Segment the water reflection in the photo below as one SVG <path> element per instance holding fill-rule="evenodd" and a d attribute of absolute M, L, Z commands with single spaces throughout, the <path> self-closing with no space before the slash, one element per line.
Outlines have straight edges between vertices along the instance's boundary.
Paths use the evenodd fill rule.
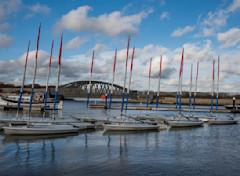
<path fill-rule="evenodd" d="M 194 128 L 169 128 L 164 131 L 148 131 L 144 132 L 134 131 L 118 131 L 90 130 L 83 131 L 75 134 L 61 135 L 27 136 L 7 136 L 0 132 L 0 175 L 46 175 L 46 171 L 51 175 L 79 175 L 79 171 L 83 175 L 114 175 L 194 175 L 212 175 L 212 173 L 219 175 L 233 175 L 240 172 L 239 166 L 240 162 L 239 150 L 240 142 L 240 133 L 239 128 L 240 124 L 231 126 L 209 126 L 204 123 L 204 127 Z M 64 106 L 62 116 L 66 118 L 72 118 L 68 115 L 79 112 L 81 116 L 86 113 L 86 104 L 76 103 L 69 101 Z M 119 110 L 111 110 L 111 112 L 105 110 L 89 109 L 89 117 L 107 118 L 109 116 L 119 116 Z M 15 113 L 10 112 L 0 112 L 0 118 L 8 115 L 15 118 Z M 139 111 L 130 110 L 127 114 L 133 116 L 137 115 Z M 167 115 L 173 113 L 165 111 L 160 114 Z M 150 113 L 152 114 L 160 115 L 159 111 Z M 146 113 L 150 111 L 144 111 L 141 113 Z M 47 116 L 52 116 L 50 112 Z"/>
<path fill-rule="evenodd" d="M 59 134 L 43 135 L 36 135 L 28 136 L 12 135 L 4 135 L 4 139 L 2 141 L 3 144 L 14 143 L 25 143 L 23 142 L 30 143 L 34 143 L 43 141 L 44 139 L 48 140 L 51 139 L 53 140 L 59 138 L 65 138 L 71 136 L 76 136 L 79 134 L 77 133 L 71 133 L 67 134 Z"/>

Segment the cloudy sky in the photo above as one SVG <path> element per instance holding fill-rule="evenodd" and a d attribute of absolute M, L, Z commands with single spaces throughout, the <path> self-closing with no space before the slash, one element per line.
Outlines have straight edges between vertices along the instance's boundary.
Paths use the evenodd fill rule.
<path fill-rule="evenodd" d="M 29 1 L 25 0 L 0 0 L 0 82 L 20 84 L 22 77 L 28 42 L 31 40 L 29 58 L 27 68 L 26 84 L 32 83 L 33 63 L 36 49 L 38 26 L 41 21 L 41 34 L 40 39 L 36 83 L 45 85 L 52 39 L 54 42 L 53 57 L 50 84 L 55 84 L 57 73 L 57 62 L 61 33 L 63 33 L 63 42 L 62 65 L 60 84 L 89 79 L 92 54 L 92 50 L 95 49 L 95 59 L 93 73 L 93 80 L 111 82 L 115 49 L 118 48 L 115 83 L 122 86 L 125 67 L 127 39 L 131 35 L 128 68 L 129 73 L 132 51 L 132 47 L 136 46 L 134 61 L 131 89 L 146 90 L 148 86 L 148 79 L 149 59 L 153 57 L 152 69 L 151 90 L 156 91 L 157 87 L 160 57 L 163 54 L 161 85 L 161 91 L 176 91 L 182 48 L 185 50 L 184 59 L 183 90 L 189 90 L 190 67 L 193 63 L 193 87 L 195 82 L 197 60 L 200 62 L 198 87 L 198 91 L 211 92 L 212 60 L 220 56 L 220 92 L 239 92 L 240 82 L 238 81 L 240 77 L 240 0 L 196 0 L 192 1 L 186 0 L 134 0 L 130 1 L 124 0 L 119 1 L 75 0 L 62 1 L 54 0 Z"/>

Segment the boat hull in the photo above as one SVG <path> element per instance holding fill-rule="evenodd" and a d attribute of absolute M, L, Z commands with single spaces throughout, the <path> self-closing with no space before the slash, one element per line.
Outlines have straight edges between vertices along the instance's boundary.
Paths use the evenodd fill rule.
<path fill-rule="evenodd" d="M 211 125 L 226 125 L 235 124 L 239 122 L 236 120 L 210 120 L 207 122 Z"/>
<path fill-rule="evenodd" d="M 72 126 L 68 125 L 54 125 L 50 126 L 50 125 L 48 126 L 32 126 L 26 127 L 28 126 L 14 127 L 3 127 L 4 132 L 9 135 L 41 135 L 58 134 L 62 134 L 78 132 L 80 130 L 77 128 L 73 128 Z"/>
<path fill-rule="evenodd" d="M 18 103 L 14 102 L 12 102 L 5 100 L 1 98 L 0 99 L 0 105 L 3 106 L 15 109 L 17 109 L 18 105 Z M 57 103 L 56 104 L 55 109 L 58 110 L 62 110 L 63 102 L 62 100 Z M 44 108 L 44 103 L 34 103 L 36 104 L 32 104 L 32 107 Z M 47 103 L 46 109 L 49 110 L 53 109 L 54 103 Z M 29 107 L 29 103 L 21 103 L 20 106 L 20 108 L 25 108 Z"/>
<path fill-rule="evenodd" d="M 154 130 L 158 130 L 159 127 L 156 125 L 139 124 L 138 124 L 103 124 L 104 129 L 110 131 L 139 131 Z"/>
<path fill-rule="evenodd" d="M 193 127 L 202 126 L 204 123 L 200 121 L 195 121 L 197 122 L 193 121 L 168 121 L 168 124 L 172 127 Z"/>

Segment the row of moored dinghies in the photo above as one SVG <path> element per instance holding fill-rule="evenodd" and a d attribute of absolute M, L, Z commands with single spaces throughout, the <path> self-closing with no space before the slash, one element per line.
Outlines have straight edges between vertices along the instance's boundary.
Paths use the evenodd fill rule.
<path fill-rule="evenodd" d="M 204 122 L 209 122 L 209 124 L 230 124 L 237 123 L 237 121 L 227 117 L 224 119 L 219 119 L 216 112 L 216 117 L 213 117 L 212 112 L 212 104 L 211 107 L 211 115 L 204 117 L 198 117 L 194 116 L 195 103 L 196 97 L 198 76 L 199 60 L 197 64 L 197 70 L 195 88 L 194 96 L 194 100 L 192 108 L 192 113 L 190 113 L 191 107 L 192 73 L 192 64 L 191 67 L 191 74 L 189 98 L 189 114 L 185 117 L 181 112 L 181 107 L 182 85 L 183 74 L 184 52 L 183 48 L 179 74 L 178 89 L 176 103 L 175 117 L 171 119 L 172 118 L 166 118 L 142 116 L 138 116 L 137 118 L 142 118 L 145 120 L 154 120 L 158 122 L 165 122 L 172 127 L 187 127 L 202 126 Z M 105 124 L 103 125 L 106 130 L 137 130 L 156 129 L 159 128 L 155 125 L 147 123 L 122 123 L 116 124 Z M 128 39 L 126 62 L 124 78 L 124 83 L 122 96 L 121 113 L 121 119 L 122 117 L 122 112 L 124 108 L 124 101 L 126 82 L 127 68 L 129 48 L 130 36 Z M 130 71 L 128 87 L 127 91 L 126 106 L 125 110 L 127 110 L 128 100 L 131 81 L 132 72 L 135 47 L 134 45 L 132 56 Z M 160 58 L 159 80 L 158 82 L 157 99 L 156 108 L 158 108 L 159 97 L 160 87 L 160 83 L 162 63 L 162 55 Z M 117 50 L 116 48 L 114 60 L 113 71 L 112 87 L 110 97 L 109 109 L 111 109 L 111 104 L 114 79 Z M 149 95 L 150 86 L 151 72 L 152 59 L 151 57 L 149 68 L 149 78 L 148 87 L 147 102 L 146 106 L 148 107 Z M 94 55 L 94 50 L 92 60 L 90 81 L 88 89 L 87 108 L 90 96 L 90 91 L 92 75 Z M 218 57 L 218 70 L 217 103 L 218 101 L 219 77 L 219 68 L 220 60 Z M 214 87 L 214 64 L 213 66 L 213 85 Z M 218 103 L 216 106 L 216 110 L 218 110 Z M 213 97 L 214 92 L 212 93 L 212 101 Z M 215 90 L 213 86 L 213 91 Z M 215 63 L 215 60 L 212 61 Z M 178 108 L 179 105 L 179 110 Z"/>
<path fill-rule="evenodd" d="M 33 100 L 33 96 L 35 80 L 36 75 L 37 71 L 37 63 L 39 43 L 40 35 L 41 23 L 40 23 L 38 32 L 37 45 L 35 61 L 34 66 L 33 79 L 30 99 L 29 102 L 29 113 L 28 120 L 19 117 L 19 112 L 22 96 L 24 84 L 28 56 L 30 41 L 29 41 L 24 71 L 23 76 L 21 89 L 20 94 L 18 101 L 18 107 L 17 114 L 15 119 L 0 119 L 0 126 L 6 134 L 11 135 L 40 135 L 55 134 L 59 134 L 77 132 L 81 129 L 95 128 L 95 124 L 85 123 L 79 123 L 79 121 L 73 120 L 55 120 L 55 110 L 62 108 L 56 107 L 57 103 L 58 89 L 60 77 L 61 63 L 62 48 L 62 44 L 63 34 L 61 35 L 61 39 L 59 52 L 58 67 L 58 73 L 56 85 L 55 90 L 55 95 L 54 102 L 52 108 L 53 112 L 52 115 L 52 119 L 45 119 L 45 113 L 47 106 L 47 94 L 49 77 L 50 75 L 51 61 L 53 46 L 53 41 L 52 43 L 50 59 L 47 77 L 47 82 L 44 103 L 44 110 L 43 117 L 36 120 L 36 118 L 33 120 L 30 119 Z"/>
<path fill-rule="evenodd" d="M 183 75 L 184 51 L 183 48 L 179 73 L 178 88 L 176 103 L 175 115 L 174 118 L 166 118 L 142 116 L 132 117 L 127 115 L 127 119 L 131 118 L 135 120 L 134 122 L 124 121 L 123 114 L 126 82 L 127 72 L 127 65 L 128 61 L 130 37 L 128 39 L 126 62 L 122 99 L 120 120 L 115 120 L 101 121 L 100 124 L 107 130 L 127 131 L 158 130 L 166 127 L 162 123 L 166 123 L 172 127 L 189 127 L 202 126 L 204 122 L 200 119 L 207 121 L 211 124 L 228 124 L 237 123 L 237 121 L 230 119 L 220 120 L 217 116 L 213 118 L 212 113 L 207 117 L 202 118 L 194 116 L 195 100 L 196 96 L 199 61 L 197 64 L 197 71 L 195 87 L 193 107 L 192 108 L 192 112 L 186 116 L 181 113 L 182 84 Z M 34 67 L 33 81 L 30 100 L 29 107 L 29 116 L 28 121 L 17 118 L 17 119 L 7 120 L 4 122 L 10 122 L 10 126 L 3 128 L 6 134 L 32 135 L 35 134 L 52 134 L 77 132 L 81 129 L 92 128 L 96 126 L 91 123 L 80 123 L 78 120 L 84 121 L 82 117 L 74 117 L 76 120 L 55 120 L 55 114 L 60 76 L 61 65 L 62 43 L 63 34 L 61 37 L 58 66 L 58 76 L 55 91 L 55 97 L 53 107 L 53 111 L 52 120 L 34 120 L 30 120 L 31 114 L 32 99 L 37 66 L 37 60 L 41 23 L 39 26 L 36 55 Z M 45 116 L 47 98 L 48 82 L 50 73 L 52 52 L 53 48 L 53 41 L 52 43 L 51 52 L 48 72 L 47 77 L 47 81 L 44 104 L 44 110 L 43 119 Z M 129 79 L 127 93 L 126 105 L 125 110 L 127 110 L 128 101 L 133 65 L 135 46 L 134 46 L 132 55 Z M 91 85 L 94 57 L 94 50 L 93 50 L 90 79 L 88 88 L 87 109 L 89 106 L 89 101 L 91 90 Z M 111 105 L 115 72 L 115 68 L 117 55 L 117 50 L 116 48 L 114 60 L 112 86 L 110 97 L 109 109 L 111 109 Z M 25 77 L 29 45 L 26 57 L 26 61 L 23 78 L 18 105 L 17 117 L 21 101 L 23 88 Z M 162 63 L 162 55 L 160 58 L 160 65 L 156 107 L 158 108 L 159 95 L 160 89 L 160 83 Z M 147 101 L 147 107 L 148 105 L 149 96 L 151 73 L 152 58 L 150 59 L 148 92 Z M 192 78 L 192 65 L 191 67 L 191 80 L 189 96 L 189 110 L 191 107 L 191 100 Z M 87 118 L 84 120 L 89 122 L 93 122 L 99 121 L 95 119 Z M 27 124 L 28 125 L 20 126 L 11 126 L 11 124 Z M 218 59 L 218 85 L 219 87 L 219 57 Z M 214 85 L 214 65 L 215 61 L 213 61 L 213 87 Z M 218 102 L 218 87 L 217 88 L 217 102 Z M 217 103 L 216 110 L 218 109 L 218 103 Z M 213 99 L 213 92 L 212 93 L 212 101 Z M 212 104 L 211 109 L 212 111 Z"/>

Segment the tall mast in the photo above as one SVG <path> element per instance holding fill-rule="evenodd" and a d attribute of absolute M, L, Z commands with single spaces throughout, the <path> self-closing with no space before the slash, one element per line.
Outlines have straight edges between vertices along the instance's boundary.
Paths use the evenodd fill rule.
<path fill-rule="evenodd" d="M 193 117 L 194 115 L 195 103 L 197 88 L 198 74 L 199 64 L 199 60 L 197 63 L 197 71 L 196 76 L 195 87 L 194 96 L 193 109 Z"/>
<path fill-rule="evenodd" d="M 178 84 L 178 88 L 176 100 L 175 113 L 175 118 L 176 116 L 177 109 L 178 105 L 178 99 L 180 87 L 181 75 L 182 69 L 183 59 L 184 49 L 183 47 L 182 53 L 182 57 L 180 65 L 179 74 Z"/>
<path fill-rule="evenodd" d="M 160 58 L 160 63 L 159 76 L 158 84 L 157 97 L 156 108 L 158 108 L 159 100 L 160 84 L 161 73 L 162 61 L 162 54 Z"/>
<path fill-rule="evenodd" d="M 218 72 L 217 85 L 217 92 L 216 99 L 217 97 L 216 106 L 216 111 L 218 111 L 218 100 L 219 86 L 219 78 L 220 64 L 220 56 L 218 56 Z M 216 116 L 217 118 L 217 113 Z"/>
<path fill-rule="evenodd" d="M 147 102 L 146 107 L 148 107 L 149 99 L 150 83 L 151 75 L 151 70 L 152 58 L 150 58 L 149 71 L 149 78 L 148 87 L 147 98 Z"/>
<path fill-rule="evenodd" d="M 214 80 L 215 66 L 215 59 L 213 59 L 213 70 L 212 83 L 212 88 L 211 101 L 211 110 L 210 111 L 212 117 L 213 100 L 214 92 Z"/>
<path fill-rule="evenodd" d="M 88 107 L 90 95 L 91 89 L 91 85 L 92 75 L 94 60 L 94 49 L 93 51 L 92 58 L 91 67 L 91 71 L 89 84 L 88 91 L 87 103 L 87 107 Z"/>
<path fill-rule="evenodd" d="M 25 65 L 23 75 L 21 87 L 19 98 L 18 103 L 17 115 L 16 115 L 18 118 L 18 115 L 20 107 L 22 96 L 24 86 L 25 78 L 27 64 L 29 49 L 30 45 L 30 41 L 29 39 L 28 47 L 26 55 Z"/>
<path fill-rule="evenodd" d="M 129 95 L 131 82 L 132 71 L 133 65 L 134 54 L 135 50 L 135 46 L 134 45 L 132 56 L 131 65 L 129 79 L 128 87 L 127 92 L 126 106 L 126 111 L 127 109 L 127 107 Z"/>
<path fill-rule="evenodd" d="M 190 80 L 190 84 L 189 97 L 189 114 L 190 112 L 191 105 L 191 101 L 192 87 L 192 76 L 193 64 L 191 64 L 191 71 Z"/>
<path fill-rule="evenodd" d="M 114 60 L 113 69 L 113 75 L 112 84 L 110 97 L 109 108 L 110 110 L 111 108 L 112 96 L 113 92 L 113 88 L 115 73 L 116 60 L 117 56 L 117 49 L 116 47 Z"/>
<path fill-rule="evenodd" d="M 58 74 L 55 90 L 55 97 L 54 101 L 53 112 L 52 121 L 54 121 L 55 117 L 55 108 L 58 94 L 58 90 L 60 78 L 61 64 L 62 47 L 62 43 L 63 33 L 61 36 L 60 48 L 59 50 L 59 54 L 58 69 Z"/>
<path fill-rule="evenodd" d="M 32 102 L 33 95 L 35 80 L 36 75 L 37 63 L 38 52 L 39 44 L 40 34 L 41 22 L 39 25 L 38 37 L 37 42 L 37 46 L 35 58 L 34 68 L 33 75 L 33 80 L 31 92 L 29 107 L 29 111 L 28 126 L 30 123 L 31 110 Z"/>
<path fill-rule="evenodd" d="M 182 91 L 182 85 L 183 71 L 183 65 L 184 61 L 183 63 L 184 59 L 184 50 L 183 48 L 182 57 L 181 71 L 180 74 L 180 90 L 179 105 L 179 115 L 181 112 L 181 105 Z"/>
<path fill-rule="evenodd" d="M 43 118 L 45 118 L 45 114 L 46 108 L 47 99 L 48 85 L 50 75 L 51 65 L 52 54 L 54 42 L 54 40 L 52 41 L 51 50 L 50 57 L 48 70 L 47 77 L 46 87 L 45 94 L 44 105 L 44 109 Z"/>
<path fill-rule="evenodd" d="M 124 82 L 123 90 L 122 99 L 121 109 L 121 113 L 123 111 L 124 101 L 125 88 L 126 84 L 127 69 L 128 56 L 129 48 L 130 39 L 130 35 L 128 38 L 127 50 L 126 63 L 125 71 Z"/>

